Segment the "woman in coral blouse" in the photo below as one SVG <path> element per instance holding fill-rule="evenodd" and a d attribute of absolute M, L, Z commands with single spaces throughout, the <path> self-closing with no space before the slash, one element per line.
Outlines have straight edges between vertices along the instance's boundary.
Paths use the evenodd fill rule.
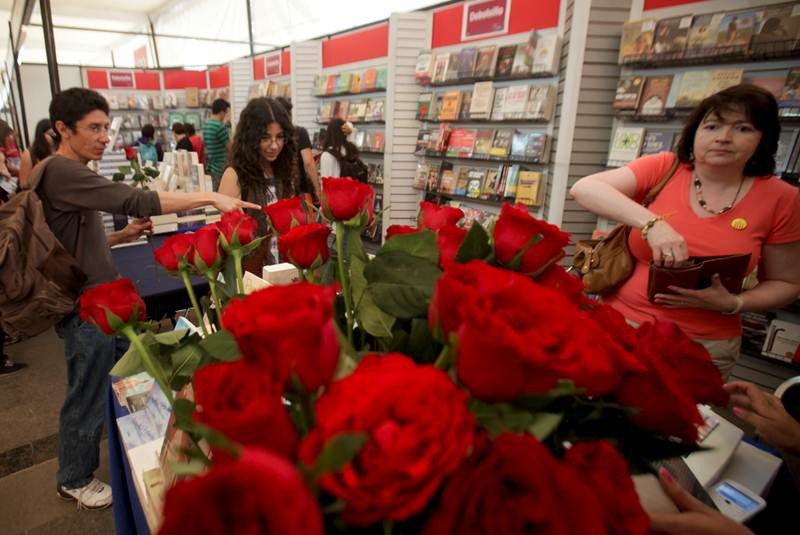
<path fill-rule="evenodd" d="M 597 214 L 633 227 L 628 244 L 636 263 L 632 276 L 604 299 L 634 324 L 656 319 L 673 321 L 694 339 L 706 346 L 724 379 L 728 377 L 739 354 L 741 338 L 740 313 L 781 307 L 795 300 L 800 292 L 800 190 L 773 175 L 780 126 L 776 101 L 770 93 L 755 86 L 743 84 L 729 88 L 705 99 L 690 115 L 683 129 L 676 154 L 668 152 L 642 157 L 621 168 L 598 173 L 579 180 L 570 191 L 578 203 Z M 709 256 L 750 252 L 749 272 L 758 267 L 759 284 L 738 294 L 730 294 L 715 276 L 710 287 L 699 290 L 670 287 L 671 293 L 657 294 L 653 304 L 647 298 L 649 262 L 669 267 L 679 266 L 691 256 Z M 667 172 L 676 157 L 681 163 L 663 190 L 647 208 L 639 203 Z"/>

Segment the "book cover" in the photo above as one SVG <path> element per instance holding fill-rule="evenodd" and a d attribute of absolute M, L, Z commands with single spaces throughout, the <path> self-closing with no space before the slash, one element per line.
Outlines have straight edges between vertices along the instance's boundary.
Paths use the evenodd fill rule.
<path fill-rule="evenodd" d="M 345 93 L 349 92 L 352 75 L 353 74 L 349 72 L 345 72 L 339 74 L 335 91 L 338 94 Z"/>
<path fill-rule="evenodd" d="M 623 28 L 619 59 L 621 64 L 631 59 L 641 59 L 641 56 L 649 53 L 653 42 L 655 27 L 655 21 L 652 19 L 642 19 L 624 22 Z"/>
<path fill-rule="evenodd" d="M 481 194 L 483 184 L 486 174 L 486 170 L 479 168 L 470 168 L 468 174 L 468 180 L 466 190 L 466 196 L 472 198 L 479 198 Z"/>
<path fill-rule="evenodd" d="M 419 129 L 418 135 L 415 147 L 415 154 L 420 155 L 424 155 L 430 147 L 431 140 L 432 134 L 431 130 L 427 129 Z"/>
<path fill-rule="evenodd" d="M 470 119 L 470 112 L 472 96 L 472 92 L 468 91 L 461 91 L 461 103 L 458 118 L 456 118 L 460 121 L 465 121 Z"/>
<path fill-rule="evenodd" d="M 437 192 L 439 189 L 440 174 L 441 170 L 441 165 L 437 164 L 430 164 L 430 171 L 428 177 L 428 181 L 426 185 L 426 191 L 431 192 Z M 442 165 L 452 165 L 446 162 Z"/>
<path fill-rule="evenodd" d="M 418 98 L 417 111 L 416 115 L 417 119 L 421 121 L 425 120 L 429 117 L 429 113 L 432 99 L 433 99 L 433 93 L 421 93 Z"/>
<path fill-rule="evenodd" d="M 430 83 L 432 78 L 434 60 L 435 56 L 430 49 L 425 49 L 420 51 L 415 68 L 415 79 L 418 84 L 426 85 Z"/>
<path fill-rule="evenodd" d="M 374 152 L 379 152 L 379 153 L 384 151 L 385 137 L 384 132 L 379 131 L 374 133 L 373 138 L 371 144 L 370 150 Z"/>
<path fill-rule="evenodd" d="M 796 107 L 800 106 L 800 68 L 794 68 L 789 71 L 785 83 L 778 101 L 779 107 Z"/>
<path fill-rule="evenodd" d="M 535 47 L 529 47 L 526 43 L 522 43 L 517 46 L 513 60 L 511 72 L 512 76 L 518 76 L 522 77 L 530 74 L 533 63 L 533 56 Z"/>
<path fill-rule="evenodd" d="M 346 120 L 347 115 L 349 111 L 350 103 L 349 101 L 337 101 L 334 116 L 343 120 Z"/>
<path fill-rule="evenodd" d="M 685 57 L 703 57 L 713 55 L 721 22 L 725 14 L 723 13 L 717 13 L 713 14 L 699 15 L 694 16 L 688 35 L 686 48 L 684 54 Z"/>
<path fill-rule="evenodd" d="M 617 87 L 613 104 L 614 109 L 620 110 L 631 111 L 637 108 L 643 85 L 644 80 L 644 76 L 622 76 L 619 81 Z"/>
<path fill-rule="evenodd" d="M 429 110 L 429 114 L 427 118 L 430 120 L 439 120 L 440 112 L 443 106 L 444 98 L 445 93 L 434 93 Z"/>
<path fill-rule="evenodd" d="M 675 104 L 675 108 L 693 108 L 703 100 L 709 93 L 712 75 L 711 71 L 703 70 L 696 70 L 692 71 L 685 71 L 681 78 L 677 98 Z"/>
<path fill-rule="evenodd" d="M 327 76 L 325 75 L 319 74 L 314 77 L 314 84 L 313 95 L 318 96 L 324 95 L 325 93 L 327 82 Z"/>
<path fill-rule="evenodd" d="M 782 76 L 772 76 L 745 78 L 745 82 L 758 86 L 768 91 L 777 99 L 779 99 L 782 93 L 786 80 L 786 75 Z"/>
<path fill-rule="evenodd" d="M 495 131 L 491 129 L 482 129 L 477 131 L 472 157 L 480 159 L 488 159 L 490 155 L 493 142 L 495 135 Z"/>
<path fill-rule="evenodd" d="M 727 54 L 741 52 L 747 50 L 751 39 L 763 15 L 763 11 L 759 10 L 752 10 L 725 14 L 721 21 L 717 35 L 716 54 Z"/>
<path fill-rule="evenodd" d="M 514 131 L 512 138 L 510 157 L 513 160 L 524 160 L 525 156 L 528 138 L 529 133 Z"/>
<path fill-rule="evenodd" d="M 675 132 L 657 131 L 647 131 L 642 144 L 641 151 L 641 156 L 655 154 L 662 152 L 671 150 L 673 142 L 675 136 Z"/>
<path fill-rule="evenodd" d="M 457 168 L 456 177 L 456 184 L 454 192 L 455 195 L 466 196 L 467 192 L 467 188 L 469 181 L 469 176 L 470 168 L 465 166 Z"/>
<path fill-rule="evenodd" d="M 664 115 L 666 103 L 668 97 L 672 81 L 672 75 L 666 75 L 664 76 L 656 76 L 646 78 L 638 110 L 639 114 L 644 115 Z"/>
<path fill-rule="evenodd" d="M 503 159 L 508 158 L 510 151 L 513 134 L 513 129 L 497 129 L 490 152 L 490 156 L 494 158 L 499 158 Z"/>
<path fill-rule="evenodd" d="M 638 157 L 644 137 L 644 128 L 638 127 L 617 127 L 613 135 L 608 160 L 610 165 L 620 166 L 633 160 Z"/>
<path fill-rule="evenodd" d="M 434 68 L 432 82 L 435 83 L 440 83 L 445 81 L 449 62 L 450 54 L 446 53 L 442 53 L 435 56 L 434 64 Z"/>
<path fill-rule="evenodd" d="M 459 52 L 451 52 L 449 58 L 446 72 L 445 77 L 445 81 L 453 81 L 458 79 L 460 63 L 460 57 Z"/>
<path fill-rule="evenodd" d="M 549 159 L 550 139 L 546 133 L 540 132 L 533 132 L 527 135 L 527 142 L 525 150 L 525 159 L 530 162 L 535 163 L 547 163 Z"/>
<path fill-rule="evenodd" d="M 388 68 L 378 68 L 376 74 L 376 80 L 375 89 L 387 89 L 388 72 Z"/>
<path fill-rule="evenodd" d="M 688 36 L 692 21 L 692 15 L 687 16 L 673 17 L 659 20 L 656 26 L 652 48 L 652 52 L 660 58 L 669 58 L 680 57 L 686 47 Z"/>
<path fill-rule="evenodd" d="M 338 76 L 335 74 L 330 74 L 327 78 L 325 92 L 326 95 L 333 95 L 336 89 Z"/>
<path fill-rule="evenodd" d="M 116 110 L 120 109 L 119 101 L 116 95 L 106 95 L 106 99 L 109 105 L 110 110 Z"/>
<path fill-rule="evenodd" d="M 444 151 L 448 145 L 450 135 L 452 131 L 452 126 L 448 123 L 442 123 L 439 128 L 435 137 L 436 143 L 434 147 L 432 143 L 431 148 L 440 153 Z"/>
<path fill-rule="evenodd" d="M 346 121 L 353 122 L 357 122 L 358 120 L 356 114 L 359 102 L 357 101 L 352 101 L 349 106 L 346 118 Z M 361 118 L 363 121 L 363 113 Z M 365 105 L 366 107 L 366 102 Z"/>
<path fill-rule="evenodd" d="M 498 51 L 497 59 L 494 76 L 498 78 L 510 76 L 512 71 L 514 57 L 517 49 L 517 45 L 507 45 L 499 48 Z"/>
<path fill-rule="evenodd" d="M 560 59 L 560 46 L 559 36 L 554 33 L 544 35 L 539 35 L 536 42 L 531 73 L 551 73 L 555 74 L 558 71 Z"/>
<path fill-rule="evenodd" d="M 800 130 L 796 129 L 792 130 L 783 130 L 779 136 L 778 142 L 778 146 L 775 157 L 776 166 L 775 169 L 775 173 L 779 175 L 787 169 L 793 149 L 796 147 Z"/>
<path fill-rule="evenodd" d="M 779 53 L 797 46 L 795 41 L 800 34 L 800 4 L 793 4 L 767 8 L 751 42 L 751 50 L 756 54 L 762 54 Z"/>
<path fill-rule="evenodd" d="M 502 199 L 505 189 L 508 173 L 511 165 L 505 164 L 501 164 L 498 168 L 498 172 L 497 177 L 495 181 L 495 188 L 494 195 L 498 198 Z"/>
<path fill-rule="evenodd" d="M 555 88 L 550 85 L 543 86 L 539 85 L 530 86 L 530 91 L 524 117 L 527 119 L 538 120 L 544 120 L 548 121 L 551 119 L 555 103 Z"/>
<path fill-rule="evenodd" d="M 361 91 L 362 79 L 362 72 L 352 72 L 351 77 L 349 88 L 349 93 L 358 93 Z"/>
<path fill-rule="evenodd" d="M 385 99 L 381 98 L 379 99 L 370 99 L 368 102 L 368 108 L 371 103 L 372 107 L 371 113 L 365 115 L 365 120 L 370 121 L 383 121 L 385 117 Z"/>
<path fill-rule="evenodd" d="M 376 68 L 369 68 L 364 72 L 363 77 L 363 90 L 368 91 L 376 89 L 378 72 Z"/>
<path fill-rule="evenodd" d="M 459 52 L 458 67 L 458 79 L 468 79 L 473 77 L 477 58 L 477 47 L 468 47 L 463 49 Z"/>
<path fill-rule="evenodd" d="M 474 84 L 469 112 L 470 119 L 487 119 L 490 117 L 494 95 L 494 87 L 492 81 L 479 82 Z"/>
<path fill-rule="evenodd" d="M 719 69 L 712 71 L 711 76 L 709 90 L 707 94 L 712 95 L 730 87 L 741 84 L 743 74 L 743 69 Z"/>
<path fill-rule="evenodd" d="M 470 158 L 472 155 L 474 148 L 477 132 L 474 130 L 463 128 L 456 128 L 452 130 L 449 138 L 446 155 L 452 157 Z"/>
<path fill-rule="evenodd" d="M 494 76 L 496 62 L 497 48 L 495 45 L 478 48 L 476 63 L 474 71 L 474 77 L 479 78 L 490 78 Z"/>
<path fill-rule="evenodd" d="M 414 189 L 425 190 L 428 177 L 430 170 L 430 166 L 425 163 L 418 162 L 417 165 L 413 186 Z"/>
<path fill-rule="evenodd" d="M 129 95 L 127 99 L 127 104 L 128 102 L 127 108 L 132 110 L 136 110 L 138 106 L 138 101 L 135 95 Z M 177 93 L 175 96 L 177 101 Z"/>
<path fill-rule="evenodd" d="M 505 198 L 515 198 L 516 196 L 518 184 L 518 179 L 520 170 L 520 166 L 518 164 L 514 164 L 509 167 L 505 180 L 505 184 L 503 196 Z"/>
<path fill-rule="evenodd" d="M 485 200 L 492 199 L 496 196 L 496 192 L 498 176 L 498 169 L 488 169 L 486 172 L 486 176 L 484 180 L 480 198 Z"/>
<path fill-rule="evenodd" d="M 365 121 L 369 120 L 366 111 L 368 106 L 369 100 L 367 99 L 356 102 L 356 109 L 354 115 L 356 121 Z"/>
<path fill-rule="evenodd" d="M 665 107 L 667 109 L 671 109 L 675 108 L 682 78 L 685 72 L 678 72 L 673 75 L 673 79 L 669 91 Z"/>
<path fill-rule="evenodd" d="M 542 176 L 541 172 L 528 170 L 520 170 L 518 174 L 516 197 L 515 202 L 523 204 L 527 206 L 539 206 L 539 197 L 540 185 Z"/>
<path fill-rule="evenodd" d="M 438 189 L 439 192 L 445 194 L 454 194 L 456 187 L 456 180 L 457 178 L 454 169 L 447 169 L 442 171 Z"/>
<path fill-rule="evenodd" d="M 457 91 L 449 91 L 444 93 L 443 97 L 442 106 L 439 112 L 438 119 L 443 121 L 447 120 L 448 121 L 456 120 L 460 111 L 461 99 L 461 91 L 455 90 Z"/>
<path fill-rule="evenodd" d="M 503 104 L 503 120 L 516 119 L 520 119 L 524 118 L 530 87 L 529 85 L 516 85 L 508 87 Z"/>
<path fill-rule="evenodd" d="M 762 355 L 785 362 L 798 362 L 798 356 L 800 353 L 800 324 L 791 321 L 787 321 L 780 319 L 772 319 L 769 325 L 762 349 Z"/>
<path fill-rule="evenodd" d="M 504 87 L 496 90 L 494 96 L 494 102 L 492 107 L 491 116 L 491 120 L 496 121 L 502 121 L 504 118 L 504 104 L 509 87 Z"/>

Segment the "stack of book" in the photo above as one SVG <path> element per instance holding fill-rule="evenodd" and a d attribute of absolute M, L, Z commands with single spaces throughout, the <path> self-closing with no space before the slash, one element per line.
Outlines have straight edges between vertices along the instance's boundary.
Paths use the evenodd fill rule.
<path fill-rule="evenodd" d="M 385 118 L 385 99 L 379 97 L 378 99 L 348 100 L 324 101 L 318 109 L 317 122 L 321 124 L 325 124 L 334 118 L 339 118 L 353 123 L 366 122 L 382 122 Z"/>
<path fill-rule="evenodd" d="M 254 98 L 265 97 L 276 97 L 280 96 L 290 98 L 291 96 L 291 83 L 287 81 L 285 82 L 281 82 L 273 80 L 262 80 L 252 84 L 249 90 L 248 101 Z"/>
<path fill-rule="evenodd" d="M 362 71 L 357 71 L 345 72 L 334 74 L 323 74 L 315 76 L 313 95 L 318 96 L 326 96 L 377 91 L 386 89 L 388 72 L 386 68 L 369 68 Z"/>
<path fill-rule="evenodd" d="M 495 88 L 492 81 L 476 82 L 473 89 L 468 91 L 454 90 L 438 92 L 426 92 L 419 95 L 417 110 L 417 119 L 423 121 L 549 121 L 552 117 L 555 104 L 556 88 L 551 85 L 514 85 L 507 87 Z"/>

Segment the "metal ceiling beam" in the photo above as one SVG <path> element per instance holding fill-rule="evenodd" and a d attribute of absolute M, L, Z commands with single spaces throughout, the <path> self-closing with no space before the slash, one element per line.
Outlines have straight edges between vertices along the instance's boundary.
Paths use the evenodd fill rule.
<path fill-rule="evenodd" d="M 22 133 L 25 135 L 20 137 L 21 148 L 24 150 L 29 139 L 29 135 L 24 100 L 24 95 L 22 91 L 22 86 L 18 56 L 17 43 L 14 41 L 13 36 L 11 21 L 8 22 L 9 30 L 9 36 L 12 53 L 12 57 L 19 99 L 19 107 L 14 105 L 15 111 L 15 116 L 17 109 L 20 113 L 22 128 Z M 12 106 L 14 103 L 13 88 L 11 90 Z"/>
<path fill-rule="evenodd" d="M 52 96 L 56 95 L 60 90 L 60 83 L 52 20 L 52 13 L 50 7 L 50 0 L 40 0 L 40 8 L 47 61 L 48 71 Z"/>

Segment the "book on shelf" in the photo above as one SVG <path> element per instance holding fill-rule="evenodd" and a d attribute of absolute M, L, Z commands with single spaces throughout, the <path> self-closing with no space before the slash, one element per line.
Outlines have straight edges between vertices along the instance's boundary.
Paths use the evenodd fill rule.
<path fill-rule="evenodd" d="M 528 136 L 529 134 L 525 132 L 513 131 L 510 154 L 510 158 L 516 160 L 525 160 L 525 152 L 527 145 Z"/>
<path fill-rule="evenodd" d="M 662 115 L 665 113 L 665 109 L 673 77 L 672 75 L 647 77 L 644 86 L 640 100 L 638 111 L 639 115 L 647 115 L 651 116 Z"/>
<path fill-rule="evenodd" d="M 486 176 L 486 169 L 478 168 L 470 168 L 468 174 L 468 180 L 466 188 L 466 196 L 470 198 L 479 198 L 482 191 L 483 182 Z"/>
<path fill-rule="evenodd" d="M 413 184 L 413 188 L 420 190 L 425 190 L 430 170 L 430 165 L 422 162 L 418 162 L 416 170 Z"/>
<path fill-rule="evenodd" d="M 477 56 L 478 47 L 466 47 L 459 52 L 458 65 L 458 71 L 457 75 L 458 79 L 467 79 L 472 78 L 474 74 Z"/>
<path fill-rule="evenodd" d="M 509 166 L 506 166 L 508 169 L 505 180 L 504 189 L 502 197 L 507 198 L 515 198 L 517 193 L 518 181 L 520 169 L 520 164 L 513 164 Z"/>
<path fill-rule="evenodd" d="M 786 75 L 780 76 L 768 76 L 746 77 L 744 80 L 745 83 L 750 83 L 768 91 L 777 99 L 779 99 L 782 93 L 786 80 Z"/>
<path fill-rule="evenodd" d="M 459 52 L 455 51 L 450 53 L 446 72 L 445 77 L 445 81 L 454 81 L 459 78 L 460 58 Z"/>
<path fill-rule="evenodd" d="M 115 95 L 105 95 L 105 97 L 108 103 L 110 111 L 111 110 L 116 110 L 120 109 L 120 104 L 117 96 Z"/>
<path fill-rule="evenodd" d="M 730 13 L 726 13 L 720 22 L 717 38 L 715 53 L 722 55 L 747 51 L 755 29 L 763 15 L 763 10 L 752 10 Z"/>
<path fill-rule="evenodd" d="M 528 119 L 537 120 L 551 120 L 555 104 L 555 88 L 550 85 L 531 85 L 528 100 L 526 105 L 524 118 Z"/>
<path fill-rule="evenodd" d="M 496 121 L 500 121 L 504 119 L 504 104 L 509 87 L 503 87 L 496 90 L 494 94 L 494 102 L 492 107 L 491 116 L 491 120 Z"/>
<path fill-rule="evenodd" d="M 679 87 L 676 101 L 673 107 L 680 108 L 693 108 L 701 102 L 709 93 L 712 74 L 711 71 L 703 70 L 691 70 L 683 73 L 679 83 L 674 81 L 675 86 Z"/>
<path fill-rule="evenodd" d="M 778 140 L 778 147 L 775 156 L 776 167 L 775 168 L 775 173 L 779 174 L 787 170 L 788 164 L 793 151 L 797 145 L 800 130 L 796 129 L 791 130 L 783 130 L 780 134 Z"/>
<path fill-rule="evenodd" d="M 432 82 L 435 83 L 441 83 L 445 81 L 447 73 L 450 54 L 446 53 L 440 53 L 435 56 L 433 75 Z"/>
<path fill-rule="evenodd" d="M 497 180 L 498 182 L 499 174 L 498 169 L 494 168 L 491 168 L 486 170 L 486 175 L 483 183 L 482 190 L 480 194 L 480 198 L 486 200 L 491 199 L 496 196 Z"/>
<path fill-rule="evenodd" d="M 426 187 L 426 191 L 431 192 L 437 192 L 439 189 L 439 185 L 441 170 L 441 164 L 431 164 L 427 182 Z"/>
<path fill-rule="evenodd" d="M 512 75 L 521 77 L 529 75 L 533 66 L 533 59 L 535 47 L 535 40 L 533 44 L 529 43 L 522 43 L 517 46 L 513 60 L 511 72 Z"/>
<path fill-rule="evenodd" d="M 762 350 L 762 355 L 785 362 L 792 362 L 800 364 L 800 324 L 782 319 L 772 319 L 769 325 Z"/>
<path fill-rule="evenodd" d="M 440 193 L 447 194 L 454 194 L 456 187 L 456 183 L 457 177 L 454 168 L 444 169 L 444 165 L 443 167 L 440 180 L 438 188 Z"/>
<path fill-rule="evenodd" d="M 800 68 L 794 68 L 789 70 L 785 83 L 778 101 L 779 107 L 792 108 L 800 107 Z"/>
<path fill-rule="evenodd" d="M 511 75 L 512 71 L 514 57 L 517 49 L 517 45 L 508 45 L 499 47 L 494 76 L 498 78 L 504 77 L 508 77 Z"/>
<path fill-rule="evenodd" d="M 137 96 L 137 108 L 141 110 L 148 110 L 153 109 L 151 98 L 147 96 Z"/>
<path fill-rule="evenodd" d="M 453 129 L 449 123 L 441 123 L 436 133 L 435 137 L 432 137 L 430 148 L 440 153 L 444 152 L 449 142 L 449 138 Z"/>
<path fill-rule="evenodd" d="M 620 49 L 619 62 L 623 63 L 629 58 L 635 58 L 643 55 L 649 53 L 653 42 L 655 27 L 655 20 L 648 18 L 637 20 L 628 21 L 623 24 L 622 38 Z"/>
<path fill-rule="evenodd" d="M 350 72 L 344 72 L 339 74 L 335 90 L 336 94 L 346 93 L 350 91 L 350 86 L 352 75 Z"/>
<path fill-rule="evenodd" d="M 482 159 L 488 159 L 491 154 L 491 150 L 495 134 L 495 131 L 491 129 L 481 129 L 477 131 L 473 151 L 472 157 Z"/>
<path fill-rule="evenodd" d="M 382 98 L 378 99 L 370 99 L 367 104 L 367 113 L 365 116 L 365 120 L 376 121 L 381 121 L 385 119 L 385 99 Z M 369 106 L 372 102 L 372 109 L 370 114 Z"/>
<path fill-rule="evenodd" d="M 431 105 L 431 101 L 433 97 L 433 93 L 421 93 L 418 98 L 417 111 L 416 115 L 418 120 L 424 120 L 428 118 L 429 110 Z"/>
<path fill-rule="evenodd" d="M 524 170 L 520 170 L 518 174 L 516 194 L 515 202 L 523 204 L 527 206 L 538 206 L 540 203 L 540 186 L 542 177 L 542 173 L 538 171 Z"/>
<path fill-rule="evenodd" d="M 349 93 L 357 93 L 361 92 L 362 80 L 362 76 L 361 72 L 356 71 L 356 72 L 351 73 L 351 78 L 349 86 Z"/>
<path fill-rule="evenodd" d="M 800 4 L 796 3 L 790 5 L 785 5 L 767 8 L 752 38 L 750 47 L 752 52 L 758 54 L 784 51 L 797 46 L 796 40 L 800 34 Z"/>
<path fill-rule="evenodd" d="M 540 132 L 532 132 L 527 135 L 527 142 L 525 150 L 525 159 L 528 161 L 538 163 L 547 163 L 549 159 L 551 143 L 551 138 L 546 133 Z"/>
<path fill-rule="evenodd" d="M 369 99 L 365 99 L 357 102 L 355 106 L 356 110 L 355 109 L 354 116 L 356 121 L 364 121 L 369 120 L 367 115 L 367 111 L 369 104 Z"/>
<path fill-rule="evenodd" d="M 357 117 L 356 113 L 358 105 L 358 101 L 352 101 L 349 105 L 347 114 L 345 120 L 351 122 L 358 122 L 359 120 Z M 363 113 L 362 115 L 360 120 L 363 120 Z"/>
<path fill-rule="evenodd" d="M 622 166 L 638 157 L 640 152 L 644 137 L 645 129 L 641 127 L 617 127 L 613 134 L 607 163 L 611 166 Z"/>
<path fill-rule="evenodd" d="M 350 101 L 336 101 L 334 109 L 334 117 L 339 119 L 346 120 L 350 105 Z"/>
<path fill-rule="evenodd" d="M 464 128 L 454 128 L 451 133 L 448 142 L 446 153 L 447 156 L 452 157 L 468 158 L 472 157 L 477 134 L 477 130 Z"/>
<path fill-rule="evenodd" d="M 425 49 L 420 51 L 415 68 L 415 79 L 417 83 L 425 85 L 429 84 L 432 78 L 433 70 L 434 55 L 430 49 Z"/>
<path fill-rule="evenodd" d="M 478 49 L 474 73 L 474 77 L 479 78 L 494 77 L 498 50 L 497 46 L 492 45 L 490 46 L 482 47 Z"/>
<path fill-rule="evenodd" d="M 717 69 L 712 71 L 711 74 L 709 89 L 707 94 L 712 95 L 730 87 L 741 84 L 743 74 L 743 69 L 739 68 L 740 69 Z"/>
<path fill-rule="evenodd" d="M 684 72 L 678 72 L 673 75 L 672 84 L 671 82 L 670 87 L 666 103 L 665 108 L 669 110 L 676 107 L 677 98 L 679 93 L 680 86 Z"/>
<path fill-rule="evenodd" d="M 492 146 L 490 150 L 490 157 L 504 159 L 509 157 L 514 129 L 498 129 L 495 134 Z"/>
<path fill-rule="evenodd" d="M 320 107 L 318 115 L 318 121 L 325 123 L 329 122 L 332 117 L 334 102 L 326 101 Z"/>
<path fill-rule="evenodd" d="M 326 91 L 327 81 L 327 76 L 320 74 L 315 76 L 313 94 L 319 96 L 325 95 Z"/>
<path fill-rule="evenodd" d="M 440 115 L 441 110 L 443 105 L 445 93 L 434 93 L 431 102 L 427 119 L 430 120 L 438 120 Z"/>
<path fill-rule="evenodd" d="M 560 62 L 560 40 L 558 34 L 552 33 L 551 34 L 539 35 L 536 41 L 536 47 L 534 51 L 533 62 L 531 72 L 535 74 L 538 73 L 551 73 L 555 74 L 558 71 Z"/>
<path fill-rule="evenodd" d="M 364 71 L 363 78 L 363 91 L 371 91 L 377 88 L 377 82 L 378 70 L 375 68 L 369 68 Z"/>
<path fill-rule="evenodd" d="M 661 131 L 651 131 L 647 130 L 641 148 L 641 156 L 648 155 L 671 150 L 675 136 L 675 132 Z"/>
<path fill-rule="evenodd" d="M 471 119 L 488 119 L 491 115 L 494 92 L 494 86 L 492 80 L 474 83 L 472 94 L 469 115 Z"/>
<path fill-rule="evenodd" d="M 127 108 L 129 109 L 136 110 L 138 107 L 138 103 L 137 99 L 135 95 L 129 95 L 127 98 Z"/>
<path fill-rule="evenodd" d="M 686 47 L 689 30 L 692 22 L 692 15 L 685 16 L 673 17 L 659 20 L 655 29 L 652 51 L 655 55 L 671 57 L 680 57 Z"/>
<path fill-rule="evenodd" d="M 613 109 L 624 111 L 631 111 L 636 110 L 642 90 L 644 80 L 644 76 L 622 76 L 619 81 L 617 87 L 613 104 Z"/>
<path fill-rule="evenodd" d="M 461 94 L 461 101 L 459 113 L 457 119 L 461 121 L 465 121 L 470 119 L 470 112 L 472 96 L 472 92 L 468 91 L 462 91 Z"/>
<path fill-rule="evenodd" d="M 370 149 L 374 152 L 383 152 L 385 143 L 385 136 L 384 132 L 379 131 L 373 133 L 373 138 L 371 142 L 371 146 Z"/>
<path fill-rule="evenodd" d="M 687 42 L 684 53 L 684 57 L 700 57 L 713 55 L 712 54 L 717 42 L 717 38 L 721 22 L 725 13 L 713 13 L 715 14 L 695 15 L 688 33 Z"/>
<path fill-rule="evenodd" d="M 197 107 L 200 105 L 199 94 L 199 89 L 195 87 L 188 87 L 184 89 L 185 93 L 185 102 L 187 107 Z"/>
<path fill-rule="evenodd" d="M 449 91 L 444 93 L 441 109 L 439 111 L 438 119 L 444 121 L 450 121 L 458 119 L 461 102 L 461 91 L 456 90 L 454 91 Z"/>
<path fill-rule="evenodd" d="M 495 181 L 495 185 L 494 198 L 502 198 L 504 194 L 507 179 L 508 171 L 510 166 L 503 164 L 498 167 L 498 173 L 497 177 Z"/>
<path fill-rule="evenodd" d="M 453 193 L 460 196 L 466 196 L 469 177 L 470 168 L 466 166 L 459 166 L 455 168 L 456 176 L 456 184 L 455 189 Z"/>
<path fill-rule="evenodd" d="M 514 85 L 507 88 L 503 105 L 503 120 L 516 119 L 520 119 L 524 118 L 530 89 L 530 85 Z"/>
<path fill-rule="evenodd" d="M 377 69 L 376 76 L 376 81 L 375 88 L 378 89 L 384 90 L 387 88 L 388 74 L 388 69 L 383 67 Z"/>
<path fill-rule="evenodd" d="M 327 78 L 325 90 L 325 95 L 333 95 L 336 91 L 338 76 L 335 74 L 329 74 Z"/>
<path fill-rule="evenodd" d="M 353 144 L 357 147 L 362 148 L 366 145 L 366 140 L 367 132 L 359 130 L 354 133 L 353 138 Z"/>

